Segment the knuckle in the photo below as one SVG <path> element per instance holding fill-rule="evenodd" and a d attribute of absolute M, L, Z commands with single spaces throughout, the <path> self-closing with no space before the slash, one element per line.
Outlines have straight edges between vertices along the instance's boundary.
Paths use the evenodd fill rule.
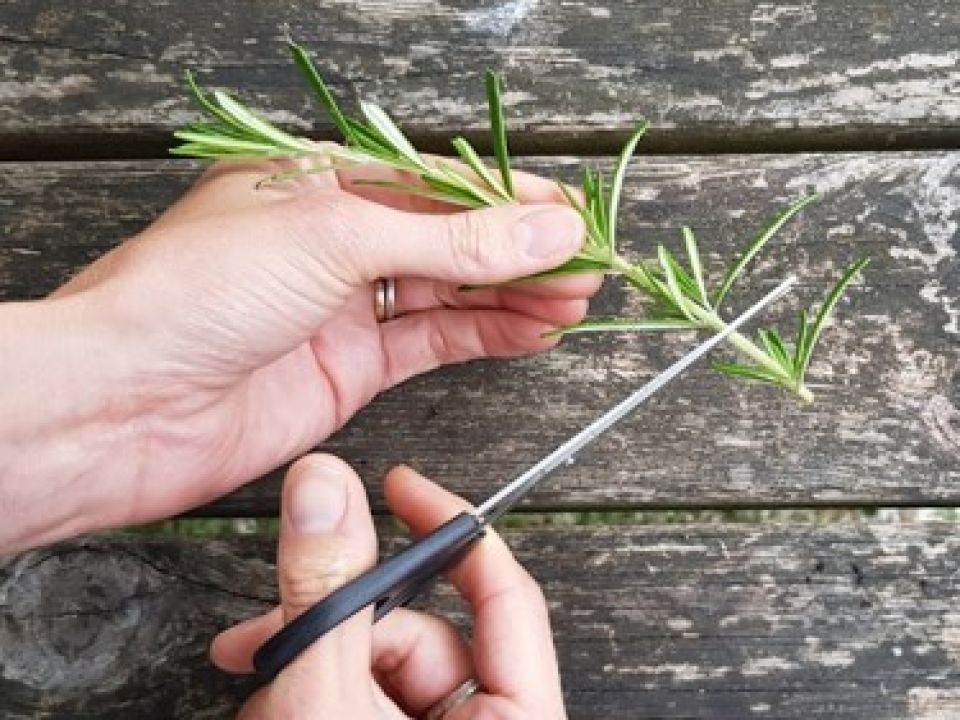
<path fill-rule="evenodd" d="M 428 341 L 430 352 L 438 363 L 443 364 L 456 361 L 457 352 L 447 332 L 440 326 L 431 327 L 428 333 Z"/>
<path fill-rule="evenodd" d="M 518 581 L 518 590 L 523 597 L 533 605 L 539 607 L 546 608 L 547 604 L 545 595 L 541 585 L 536 580 L 527 570 L 522 569 Z"/>
<path fill-rule="evenodd" d="M 356 560 L 349 553 L 340 549 L 334 550 L 324 552 L 315 552 L 292 563 L 288 563 L 283 566 L 280 575 L 281 594 L 286 605 L 297 612 L 305 610 L 344 584 L 355 574 Z"/>
<path fill-rule="evenodd" d="M 325 192 L 306 192 L 277 205 L 275 211 L 276 222 L 281 231 L 308 262 L 327 274 L 352 286 L 360 281 L 363 267 L 361 233 L 357 220 L 358 215 L 342 197 Z"/>
<path fill-rule="evenodd" d="M 476 211 L 468 211 L 451 215 L 447 224 L 447 240 L 453 251 L 454 259 L 460 271 L 469 276 L 489 266 L 496 252 L 491 246 L 493 234 L 490 222 L 484 213 Z"/>

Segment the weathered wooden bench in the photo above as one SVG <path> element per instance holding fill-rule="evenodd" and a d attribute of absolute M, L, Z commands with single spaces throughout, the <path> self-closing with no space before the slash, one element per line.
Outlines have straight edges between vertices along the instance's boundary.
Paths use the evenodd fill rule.
<path fill-rule="evenodd" d="M 376 98 L 428 150 L 464 128 L 480 139 L 484 125 L 481 71 L 491 66 L 505 73 L 514 147 L 528 169 L 570 178 L 585 155 L 605 166 L 639 114 L 655 127 L 629 177 L 623 238 L 638 251 L 675 238 L 680 223 L 693 225 L 715 267 L 786 201 L 812 189 L 825 195 L 782 235 L 777 266 L 799 268 L 805 287 L 775 313 L 784 320 L 820 294 L 840 268 L 862 253 L 874 261 L 828 333 L 814 373 L 821 383 L 816 404 L 800 410 L 774 390 L 729 382 L 701 367 L 532 496 L 504 535 L 544 586 L 551 605 L 571 718 L 960 718 L 960 536 L 950 510 L 960 504 L 960 152 L 960 22 L 952 1 L 652 2 L 336 2 L 126 3 L 0 2 L 0 300 L 40 296 L 144 224 L 183 191 L 199 171 L 195 163 L 164 159 L 170 131 L 194 115 L 178 84 L 183 67 L 195 67 L 210 85 L 241 89 L 275 118 L 332 137 L 286 58 L 282 37 L 288 33 L 318 51 L 320 66 L 338 91 Z M 0 716 L 7 718 L 216 718 L 229 716 L 250 685 L 213 670 L 204 654 L 214 632 L 275 602 L 272 538 L 114 535 L 72 541 L 0 561 Z M 379 514 L 381 473 L 394 462 L 409 462 L 468 497 L 479 499 L 687 348 L 690 338 L 597 336 L 570 340 L 549 356 L 503 364 L 470 364 L 417 379 L 383 396 L 323 446 L 351 461 L 364 475 Z M 279 472 L 205 509 L 201 516 L 266 517 L 276 514 Z M 597 313 L 629 313 L 629 300 L 613 289 L 597 300 Z M 463 620 L 461 605 L 441 586 L 427 604 Z M 754 274 L 756 289 L 778 277 L 770 262 Z M 384 518 L 385 545 L 401 541 Z"/>

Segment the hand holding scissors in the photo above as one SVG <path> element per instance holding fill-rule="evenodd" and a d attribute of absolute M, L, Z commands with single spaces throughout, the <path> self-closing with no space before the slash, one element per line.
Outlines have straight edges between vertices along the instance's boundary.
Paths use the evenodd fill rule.
<path fill-rule="evenodd" d="M 774 300 L 787 293 L 796 278 L 788 278 L 756 304 L 718 333 L 708 339 L 531 467 L 482 504 L 476 511 L 463 511 L 404 550 L 339 588 L 301 614 L 260 647 L 253 660 L 260 681 L 268 682 L 317 640 L 365 608 L 372 607 L 374 620 L 378 621 L 396 608 L 406 604 L 436 577 L 453 567 L 484 534 L 486 527 L 507 512 L 544 478 L 576 456 L 582 450 L 711 350 L 725 338 Z"/>

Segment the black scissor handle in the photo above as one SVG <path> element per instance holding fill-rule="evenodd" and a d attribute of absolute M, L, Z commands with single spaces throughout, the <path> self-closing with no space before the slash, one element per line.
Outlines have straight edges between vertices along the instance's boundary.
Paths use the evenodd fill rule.
<path fill-rule="evenodd" d="M 367 606 L 375 605 L 374 621 L 378 621 L 395 608 L 412 600 L 425 585 L 458 561 L 473 542 L 482 537 L 485 528 L 474 514 L 463 512 L 429 534 L 360 576 L 339 588 L 292 621 L 262 645 L 254 655 L 253 663 L 259 680 L 264 683 L 269 682 L 315 641 Z"/>

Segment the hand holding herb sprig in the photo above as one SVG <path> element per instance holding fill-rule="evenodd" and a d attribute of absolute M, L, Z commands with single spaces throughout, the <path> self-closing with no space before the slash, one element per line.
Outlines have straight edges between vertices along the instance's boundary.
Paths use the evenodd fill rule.
<path fill-rule="evenodd" d="M 290 42 L 291 54 L 324 108 L 344 137 L 345 146 L 316 143 L 306 138 L 293 136 L 269 123 L 224 92 L 203 93 L 188 73 L 189 89 L 212 122 L 193 125 L 174 134 L 183 143 L 172 151 L 176 154 L 204 158 L 308 158 L 315 162 L 314 168 L 293 173 L 324 171 L 342 164 L 377 163 L 410 173 L 418 182 L 369 182 L 395 191 L 419 195 L 468 208 L 481 208 L 515 202 L 499 78 L 488 71 L 486 81 L 492 136 L 498 171 L 488 169 L 466 138 L 458 137 L 451 142 L 466 168 L 444 160 L 421 155 L 380 107 L 361 101 L 361 118 L 344 114 L 303 48 Z M 787 207 L 737 255 L 714 291 L 709 289 L 696 239 L 690 227 L 682 228 L 686 266 L 662 244 L 657 247 L 656 257 L 633 263 L 618 251 L 617 230 L 620 203 L 627 166 L 648 126 L 641 124 L 626 142 L 609 181 L 597 170 L 583 169 L 582 203 L 564 183 L 559 184 L 569 203 L 582 215 L 588 232 L 578 257 L 534 278 L 545 278 L 592 271 L 622 277 L 629 286 L 652 301 L 646 316 L 640 319 L 598 319 L 554 331 L 558 334 L 611 330 L 630 331 L 706 330 L 716 332 L 727 326 L 720 312 L 730 290 L 753 258 L 790 219 L 817 197 L 808 195 Z M 749 362 L 714 363 L 714 369 L 729 375 L 781 386 L 807 403 L 814 398 L 805 381 L 814 348 L 843 292 L 869 261 L 861 258 L 843 272 L 816 313 L 801 311 L 793 342 L 786 341 L 774 327 L 758 330 L 759 344 L 739 333 L 732 333 L 726 341 Z M 281 174 L 268 179 L 280 181 L 291 174 Z"/>

